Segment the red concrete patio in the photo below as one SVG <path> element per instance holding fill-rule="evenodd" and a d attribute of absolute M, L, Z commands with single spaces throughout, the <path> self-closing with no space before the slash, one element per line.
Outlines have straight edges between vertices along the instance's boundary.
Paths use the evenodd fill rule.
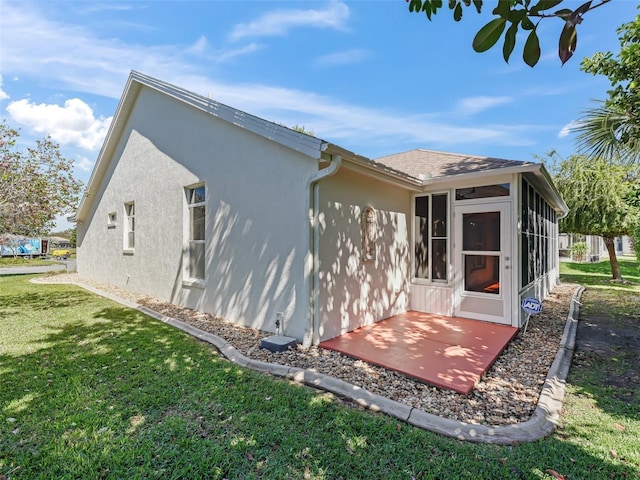
<path fill-rule="evenodd" d="M 479 380 L 517 333 L 517 328 L 509 326 L 455 317 L 450 317 L 412 311 L 358 329 L 341 336 L 320 343 L 320 347 L 336 351 L 398 372 L 436 386 L 450 389 L 463 394 L 470 393 Z"/>

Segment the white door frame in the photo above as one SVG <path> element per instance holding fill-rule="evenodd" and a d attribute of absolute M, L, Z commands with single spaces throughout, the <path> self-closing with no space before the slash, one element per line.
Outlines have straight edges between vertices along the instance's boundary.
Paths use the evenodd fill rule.
<path fill-rule="evenodd" d="M 469 318 L 497 323 L 512 325 L 513 272 L 512 237 L 512 211 L 511 202 L 488 202 L 459 205 L 454 206 L 454 254 L 453 258 L 454 282 L 454 316 Z M 500 251 L 479 251 L 463 250 L 463 215 L 471 213 L 487 213 L 490 212 L 500 212 Z M 465 290 L 465 255 L 476 255 L 498 256 L 499 287 L 499 293 L 485 293 Z"/>

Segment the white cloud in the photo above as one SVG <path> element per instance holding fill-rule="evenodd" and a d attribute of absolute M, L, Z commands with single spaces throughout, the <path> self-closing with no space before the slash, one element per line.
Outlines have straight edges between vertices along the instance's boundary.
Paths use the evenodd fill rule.
<path fill-rule="evenodd" d="M 205 36 L 200 36 L 200 38 L 192 45 L 187 49 L 187 52 L 196 53 L 200 53 L 204 52 L 207 48 L 208 44 L 207 40 Z"/>
<path fill-rule="evenodd" d="M 563 126 L 561 130 L 558 133 L 558 138 L 564 138 L 572 134 L 574 129 L 579 126 L 579 122 L 577 121 L 572 121 L 567 124 Z"/>
<path fill-rule="evenodd" d="M 3 79 L 1 73 L 0 75 L 0 101 L 3 100 L 10 98 L 8 94 L 3 90 Z"/>
<path fill-rule="evenodd" d="M 248 37 L 275 36 L 283 36 L 291 29 L 300 27 L 329 28 L 339 30 L 345 29 L 345 21 L 349 18 L 350 11 L 346 4 L 338 1 L 332 1 L 325 10 L 308 9 L 304 10 L 300 9 L 270 11 L 253 22 L 237 24 L 232 31 L 229 37 L 232 42 Z"/>
<path fill-rule="evenodd" d="M 337 99 L 302 91 L 255 84 L 228 84 L 216 82 L 203 77 L 181 76 L 170 81 L 195 92 L 210 92 L 213 99 L 263 118 L 287 125 L 302 125 L 311 130 L 319 137 L 334 141 L 345 141 L 344 147 L 350 148 L 355 139 L 369 148 L 372 144 L 385 142 L 392 146 L 405 142 L 420 145 L 456 146 L 467 143 L 490 143 L 494 145 L 528 145 L 533 143 L 528 136 L 536 128 L 529 125 L 480 125 L 475 122 L 470 126 L 448 124 L 437 115 L 413 115 L 402 112 L 389 112 L 341 102 Z M 366 156 L 371 155 L 371 151 L 361 151 Z"/>
<path fill-rule="evenodd" d="M 236 57 L 253 53 L 263 48 L 263 46 L 255 43 L 252 43 L 247 45 L 240 48 L 234 49 L 227 49 L 223 51 L 216 53 L 214 60 L 219 63 L 223 63 Z"/>
<path fill-rule="evenodd" d="M 361 153 L 371 156 L 376 145 L 389 145 L 388 152 L 403 144 L 444 147 L 465 144 L 530 145 L 531 126 L 503 125 L 483 125 L 476 121 L 454 125 L 445 121 L 439 116 L 415 115 L 402 111 L 392 112 L 341 102 L 339 98 L 323 96 L 304 91 L 251 83 L 221 82 L 201 73 L 205 70 L 202 61 L 194 62 L 184 54 L 185 46 L 166 45 L 147 46 L 129 43 L 116 39 L 96 37 L 94 32 L 79 24 L 53 22 L 29 8 L 15 8 L 9 3 L 3 5 L 3 14 L 0 18 L 3 52 L 3 70 L 15 76 L 33 77 L 53 89 L 61 88 L 117 98 L 121 95 L 131 66 L 144 73 L 204 95 L 210 93 L 214 99 L 264 118 L 289 125 L 303 125 L 326 139 L 343 142 L 344 146 L 363 145 Z M 92 150 L 100 146 L 110 123 L 111 118 L 96 118 L 90 107 L 80 100 L 76 99 L 62 106 L 31 103 L 25 99 L 14 103 L 13 114 L 39 133 L 51 133 L 53 138 L 60 143 L 67 142 Z M 264 28 L 263 33 L 284 32 L 295 26 L 319 26 L 327 28 L 343 28 L 349 13 L 348 6 L 333 1 L 324 11 L 311 10 L 289 11 L 264 16 L 258 22 Z M 462 101 L 461 107 L 477 112 L 499 103 L 509 101 L 508 97 L 479 97 Z M 233 50 L 224 50 L 210 54 L 222 61 L 259 50 L 260 44 L 252 44 Z M 208 46 L 204 37 L 191 46 L 201 54 Z M 251 30 L 246 24 L 243 35 L 248 36 Z"/>
<path fill-rule="evenodd" d="M 61 144 L 71 144 L 86 150 L 95 150 L 101 146 L 111 122 L 111 118 L 95 118 L 92 108 L 81 100 L 74 98 L 65 101 L 64 106 L 52 104 L 35 104 L 26 99 L 11 102 L 7 108 L 7 112 L 15 122 L 30 127 L 36 134 L 51 135 L 52 139 Z"/>
<path fill-rule="evenodd" d="M 467 115 L 473 115 L 502 104 L 508 103 L 512 101 L 511 97 L 499 96 L 501 97 L 481 96 L 476 96 L 463 99 L 458 102 L 457 107 L 457 112 Z"/>
<path fill-rule="evenodd" d="M 346 51 L 336 52 L 318 57 L 315 61 L 316 66 L 325 67 L 347 65 L 361 62 L 371 55 L 366 49 L 351 49 Z"/>
<path fill-rule="evenodd" d="M 74 162 L 75 167 L 82 171 L 87 172 L 93 171 L 92 170 L 95 162 L 91 160 L 86 157 L 82 157 L 78 160 Z"/>

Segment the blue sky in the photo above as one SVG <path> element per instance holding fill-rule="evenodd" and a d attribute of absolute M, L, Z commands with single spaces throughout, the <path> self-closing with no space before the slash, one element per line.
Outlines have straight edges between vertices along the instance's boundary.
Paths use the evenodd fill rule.
<path fill-rule="evenodd" d="M 542 59 L 533 70 L 520 60 L 524 38 L 520 38 L 509 64 L 504 63 L 500 46 L 479 55 L 470 48 L 475 32 L 490 19 L 491 1 L 485 0 L 487 12 L 480 15 L 467 8 L 462 22 L 456 23 L 447 7 L 431 23 L 422 15 L 410 13 L 404 0 L 354 1 L 164 1 L 0 0 L 0 117 L 19 129 L 26 144 L 49 133 L 61 146 L 62 153 L 75 161 L 75 175 L 86 184 L 131 69 L 137 70 L 269 120 L 290 126 L 300 125 L 322 138 L 370 158 L 418 148 L 423 148 L 528 161 L 555 148 L 563 157 L 574 152 L 574 139 L 567 129 L 595 99 L 604 99 L 609 85 L 605 77 L 596 77 L 579 71 L 580 59 L 599 51 L 619 52 L 616 29 L 639 14 L 636 0 L 616 0 L 588 14 L 578 30 L 578 51 L 564 67 L 557 58 L 557 41 L 563 23 L 552 18 L 541 23 Z M 584 2 L 568 0 L 575 7 Z"/>

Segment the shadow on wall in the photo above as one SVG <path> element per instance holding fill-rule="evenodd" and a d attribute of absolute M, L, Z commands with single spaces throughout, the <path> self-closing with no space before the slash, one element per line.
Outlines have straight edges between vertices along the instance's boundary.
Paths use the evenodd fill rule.
<path fill-rule="evenodd" d="M 409 303 L 409 281 L 410 255 L 406 217 L 404 213 L 376 210 L 372 239 L 373 254 L 370 259 L 365 256 L 365 230 L 362 207 L 355 205 L 347 205 L 337 202 L 330 202 L 319 219 L 321 243 L 320 260 L 320 296 L 319 309 L 320 315 L 318 331 L 321 340 L 326 340 L 407 310 Z"/>
<path fill-rule="evenodd" d="M 277 313 L 283 312 L 283 326 L 282 333 L 301 339 L 307 326 L 307 310 L 296 301 L 304 288 L 304 259 L 296 253 L 295 238 L 287 245 L 277 229 L 269 231 L 268 224 L 264 219 L 247 217 L 236 210 L 231 204 L 221 200 L 213 211 L 207 211 L 207 244 L 205 272 L 205 287 L 197 286 L 183 288 L 184 270 L 188 252 L 183 251 L 183 260 L 176 274 L 173 292 L 174 301 L 193 309 L 209 312 L 242 325 L 275 333 Z"/>

